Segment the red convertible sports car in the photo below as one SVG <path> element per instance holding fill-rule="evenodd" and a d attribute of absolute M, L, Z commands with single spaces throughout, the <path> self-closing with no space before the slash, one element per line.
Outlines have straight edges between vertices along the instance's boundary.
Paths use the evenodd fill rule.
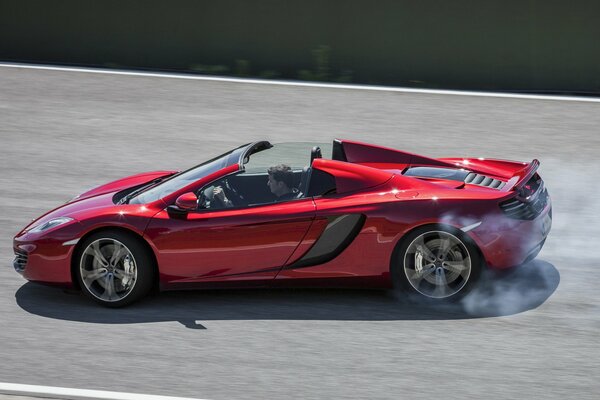
<path fill-rule="evenodd" d="M 186 288 L 271 286 L 341 286 L 395 288 L 419 294 L 423 299 L 447 300 L 461 298 L 477 281 L 483 268 L 504 269 L 532 260 L 541 249 L 551 226 L 551 202 L 541 177 L 537 174 L 538 160 L 528 163 L 478 158 L 430 158 L 402 151 L 346 140 L 336 140 L 328 146 L 330 157 L 323 159 L 320 147 L 303 144 L 271 144 L 265 141 L 246 144 L 185 171 L 159 171 L 130 176 L 87 191 L 29 224 L 14 239 L 14 268 L 30 281 L 79 288 L 89 297 L 106 306 L 117 307 L 136 301 L 153 289 L 165 290 Z"/>

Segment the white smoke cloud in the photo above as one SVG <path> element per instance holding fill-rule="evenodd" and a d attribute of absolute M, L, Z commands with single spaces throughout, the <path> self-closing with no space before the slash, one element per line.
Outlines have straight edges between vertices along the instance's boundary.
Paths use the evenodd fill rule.
<path fill-rule="evenodd" d="M 524 265 L 518 266 L 505 274 L 495 274 L 487 270 L 479 284 L 460 303 L 465 313 L 475 316 L 491 316 L 510 315 L 538 307 L 558 290 L 559 283 L 569 303 L 597 305 L 585 308 L 587 315 L 579 315 L 580 318 L 594 319 L 600 315 L 599 296 L 596 282 L 590 279 L 590 273 L 597 272 L 600 249 L 596 242 L 600 235 L 600 185 L 594 184 L 597 180 L 596 173 L 587 165 L 576 160 L 569 163 L 558 160 L 542 160 L 542 164 L 539 172 L 543 179 L 552 199 L 553 211 L 552 229 L 542 250 L 535 260 Z M 486 224 L 501 224 L 503 221 L 485 220 Z M 531 246 L 536 244 L 526 241 L 520 245 Z"/>
<path fill-rule="evenodd" d="M 499 273 L 495 273 L 491 271 L 485 271 L 478 284 L 469 294 L 462 299 L 460 303 L 465 313 L 471 316 L 487 317 L 512 315 L 536 308 L 547 300 L 558 286 L 560 279 L 558 271 L 549 263 L 539 260 L 535 260 L 511 270 Z"/>

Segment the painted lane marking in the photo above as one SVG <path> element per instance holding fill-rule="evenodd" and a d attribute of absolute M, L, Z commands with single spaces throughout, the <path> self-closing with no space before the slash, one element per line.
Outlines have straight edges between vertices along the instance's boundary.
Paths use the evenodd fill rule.
<path fill-rule="evenodd" d="M 96 390 L 78 389 L 58 387 L 18 384 L 6 383 L 0 382 L 0 393 L 8 395 L 25 396 L 34 396 L 59 399 L 88 400 L 203 400 L 197 399 L 178 397 L 117 392 Z"/>
<path fill-rule="evenodd" d="M 250 84 L 302 87 L 356 90 L 395 92 L 417 94 L 452 95 L 463 96 L 501 98 L 536 100 L 568 101 L 600 103 L 600 97 L 583 97 L 569 96 L 524 94 L 489 92 L 450 90 L 422 89 L 353 84 L 343 84 L 289 81 L 281 80 L 252 79 L 197 75 L 181 73 L 162 73 L 106 69 L 98 68 L 72 67 L 62 67 L 47 65 L 36 65 L 0 62 L 1 68 L 29 69 L 72 72 L 118 75 L 179 79 Z"/>

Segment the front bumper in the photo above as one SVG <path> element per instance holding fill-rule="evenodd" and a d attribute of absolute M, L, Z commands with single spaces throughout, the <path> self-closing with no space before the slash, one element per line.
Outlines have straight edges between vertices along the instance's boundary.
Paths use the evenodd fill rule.
<path fill-rule="evenodd" d="M 76 242 L 76 238 L 80 233 L 79 223 L 75 223 L 72 227 L 41 235 L 23 232 L 13 239 L 13 248 L 15 256 L 12 267 L 27 280 L 47 284 L 69 287 L 73 286 L 71 270 L 71 261 Z"/>

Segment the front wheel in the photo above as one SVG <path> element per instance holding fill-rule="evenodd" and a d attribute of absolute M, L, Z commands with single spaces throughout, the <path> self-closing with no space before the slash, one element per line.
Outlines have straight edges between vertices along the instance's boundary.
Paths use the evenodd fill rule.
<path fill-rule="evenodd" d="M 82 244 L 78 253 L 78 261 L 76 266 L 77 278 L 84 294 L 101 304 L 110 307 L 121 307 L 138 300 L 147 294 L 151 288 L 154 278 L 153 260 L 139 240 L 125 233 L 116 231 L 112 232 L 108 231 L 91 235 Z"/>
<path fill-rule="evenodd" d="M 438 226 L 432 226 L 418 229 L 405 238 L 396 253 L 392 272 L 394 280 L 394 286 L 418 294 L 424 299 L 435 301 L 453 301 L 462 298 L 473 286 L 478 281 L 481 271 L 481 260 L 475 244 L 460 231 Z"/>

